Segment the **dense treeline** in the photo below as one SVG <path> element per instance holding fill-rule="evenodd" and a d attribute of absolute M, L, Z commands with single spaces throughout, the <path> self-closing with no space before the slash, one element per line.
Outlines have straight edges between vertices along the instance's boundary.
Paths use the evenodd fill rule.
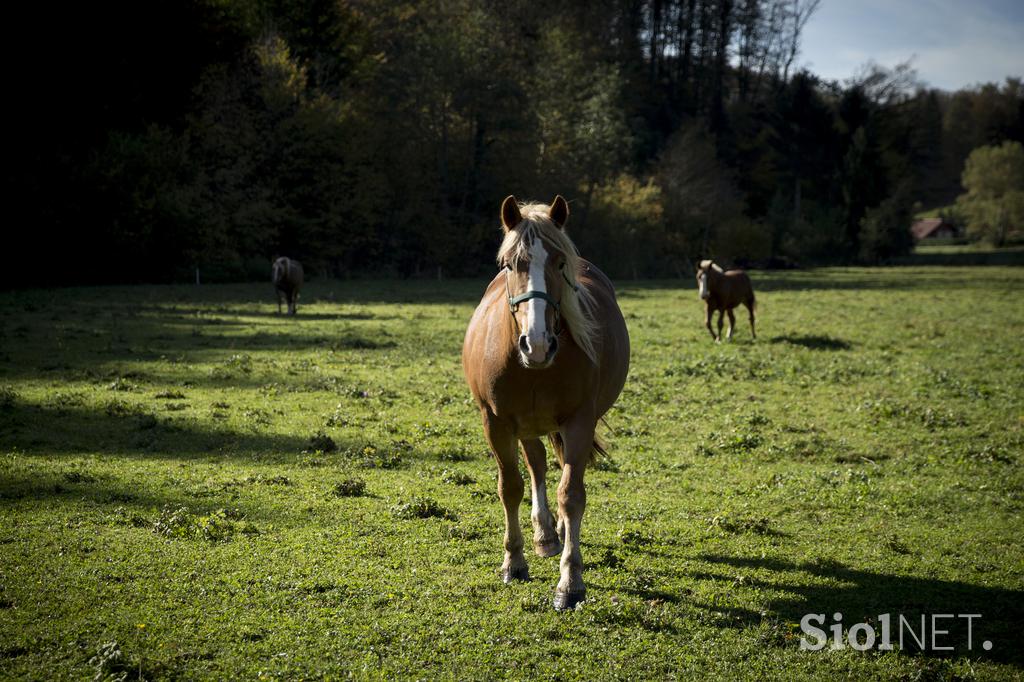
<path fill-rule="evenodd" d="M 1019 79 L 950 94 L 925 88 L 908 68 L 869 68 L 841 86 L 795 70 L 802 28 L 816 6 L 815 0 L 606 0 L 548 3 L 544 10 L 526 0 L 428 0 L 424 2 L 339 0 L 170 0 L 62 8 L 60 16 L 37 16 L 33 67 L 15 74 L 16 150 L 8 164 L 8 188 L 28 210 L 18 230 L 30 247 L 6 274 L 22 283 L 185 280 L 199 267 L 206 278 L 266 277 L 273 254 L 297 256 L 315 274 L 473 275 L 488 268 L 496 245 L 497 207 L 506 194 L 545 200 L 560 192 L 572 201 L 571 229 L 584 252 L 616 275 L 676 275 L 687 271 L 693 258 L 878 261 L 907 250 L 911 205 L 948 205 L 958 196 L 964 160 L 975 146 L 1024 139 L 1024 87 Z"/>

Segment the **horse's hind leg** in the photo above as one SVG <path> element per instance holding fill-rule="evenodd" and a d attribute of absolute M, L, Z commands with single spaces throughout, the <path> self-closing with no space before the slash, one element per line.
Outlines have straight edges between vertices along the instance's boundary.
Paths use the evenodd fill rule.
<path fill-rule="evenodd" d="M 735 323 L 735 317 L 732 309 L 727 309 L 727 312 L 729 323 L 727 334 L 727 339 L 730 340 L 732 339 Z"/>
<path fill-rule="evenodd" d="M 755 321 L 755 306 L 753 300 L 751 300 L 744 303 L 748 310 L 750 326 L 751 326 L 752 337 L 756 340 Z"/>
<path fill-rule="evenodd" d="M 517 580 L 528 580 L 528 568 L 523 552 L 523 537 L 519 522 L 519 507 L 523 496 L 524 486 L 516 455 L 515 439 L 510 428 L 487 411 L 484 415 L 484 431 L 498 465 L 498 493 L 505 512 L 504 560 L 500 570 L 503 581 L 507 583 Z"/>
<path fill-rule="evenodd" d="M 522 440 L 522 450 L 531 478 L 531 494 L 532 500 L 531 519 L 533 527 L 533 541 L 535 552 L 542 557 L 554 556 L 562 551 L 562 545 L 559 535 L 556 533 L 553 516 L 548 506 L 546 491 L 546 473 L 547 465 L 545 448 L 540 439 Z"/>
<path fill-rule="evenodd" d="M 560 565 L 560 579 L 555 592 L 554 607 L 558 610 L 572 609 L 585 598 L 586 592 L 582 574 L 583 565 L 580 544 L 580 531 L 586 504 L 586 493 L 584 485 L 584 472 L 592 452 L 596 419 L 591 415 L 576 415 L 566 422 L 561 432 L 565 446 L 564 461 L 558 492 L 559 513 L 563 523 L 563 548 Z"/>

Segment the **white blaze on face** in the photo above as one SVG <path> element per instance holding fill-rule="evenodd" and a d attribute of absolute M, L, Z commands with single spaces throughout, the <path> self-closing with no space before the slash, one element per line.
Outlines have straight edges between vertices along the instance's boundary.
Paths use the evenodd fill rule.
<path fill-rule="evenodd" d="M 707 280 L 708 276 L 706 272 L 702 272 L 699 277 L 699 294 L 701 299 L 707 299 L 709 294 L 707 286 Z"/>
<path fill-rule="evenodd" d="M 542 362 L 546 357 L 548 347 L 546 329 L 546 308 L 547 302 L 541 298 L 531 298 L 526 302 L 527 308 L 527 320 L 525 332 L 530 350 L 528 354 L 529 359 L 535 362 Z M 548 253 L 545 248 L 542 239 L 536 237 L 530 248 L 530 257 L 527 290 L 546 293 L 545 269 Z"/>

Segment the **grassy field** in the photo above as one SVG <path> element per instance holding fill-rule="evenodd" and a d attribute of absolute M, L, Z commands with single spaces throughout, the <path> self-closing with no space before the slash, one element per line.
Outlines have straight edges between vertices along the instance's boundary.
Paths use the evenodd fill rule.
<path fill-rule="evenodd" d="M 1024 266 L 1024 244 L 1011 244 L 1000 247 L 993 247 L 984 243 L 963 243 L 959 240 L 934 240 L 938 243 L 926 242 L 918 242 L 912 253 L 897 259 L 899 265 L 922 266 L 926 265 L 933 266 Z"/>
<path fill-rule="evenodd" d="M 712 344 L 692 282 L 622 282 L 618 289 L 633 341 L 632 371 L 618 406 L 608 415 L 611 457 L 589 473 L 583 545 L 589 601 L 561 615 L 550 608 L 558 561 L 528 555 L 533 581 L 507 586 L 500 582 L 502 518 L 494 468 L 460 372 L 461 339 L 483 282 L 312 282 L 296 319 L 278 317 L 269 285 L 98 288 L 0 293 L 0 679 L 269 679 L 410 677 L 475 679 L 746 678 L 1020 679 L 1024 673 L 1024 302 L 1024 268 L 921 268 L 754 272 L 760 307 L 759 340 L 742 323 L 732 344 Z M 976 614 L 970 651 L 962 619 L 939 621 L 939 643 L 954 651 L 921 651 L 908 636 L 903 651 L 800 650 L 802 615 L 843 613 L 842 628 L 900 613 L 919 630 L 921 614 Z"/>

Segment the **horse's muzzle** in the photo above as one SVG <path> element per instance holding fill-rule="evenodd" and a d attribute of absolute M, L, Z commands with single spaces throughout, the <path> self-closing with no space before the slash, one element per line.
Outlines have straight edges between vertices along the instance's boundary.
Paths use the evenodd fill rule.
<path fill-rule="evenodd" d="M 520 359 L 523 366 L 529 369 L 543 369 L 549 367 L 553 361 L 558 349 L 558 340 L 556 336 L 546 334 L 547 347 L 542 360 L 537 359 L 536 349 L 532 347 L 526 333 L 519 337 L 518 347 L 520 355 Z"/>

